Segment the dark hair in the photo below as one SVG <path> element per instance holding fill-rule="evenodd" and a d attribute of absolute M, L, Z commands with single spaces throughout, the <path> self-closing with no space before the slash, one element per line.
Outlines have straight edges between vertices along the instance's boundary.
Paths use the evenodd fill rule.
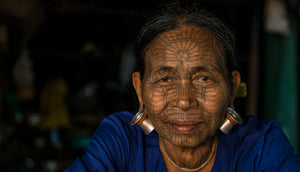
<path fill-rule="evenodd" d="M 173 30 L 183 25 L 188 25 L 206 29 L 212 32 L 222 45 L 225 51 L 225 60 L 228 72 L 238 69 L 235 61 L 233 36 L 231 32 L 227 26 L 213 14 L 203 9 L 197 4 L 184 5 L 176 3 L 176 4 L 166 5 L 146 22 L 140 31 L 137 37 L 135 44 L 135 49 L 137 64 L 137 71 L 141 72 L 142 78 L 144 74 L 145 62 L 145 54 L 147 47 L 155 37 L 165 32 Z"/>

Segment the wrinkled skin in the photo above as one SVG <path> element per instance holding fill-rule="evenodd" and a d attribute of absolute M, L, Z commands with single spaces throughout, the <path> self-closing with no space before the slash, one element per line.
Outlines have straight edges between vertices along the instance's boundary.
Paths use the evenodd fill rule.
<path fill-rule="evenodd" d="M 147 47 L 145 57 L 145 71 L 142 81 L 139 72 L 133 73 L 133 81 L 140 103 L 140 108 L 144 107 L 146 112 L 154 126 L 156 131 L 159 135 L 160 140 L 160 144 L 166 146 L 170 145 L 181 148 L 191 148 L 204 147 L 206 150 L 203 156 L 207 156 L 211 147 L 213 138 L 216 134 L 219 127 L 223 122 L 228 107 L 233 101 L 240 78 L 239 72 L 235 71 L 229 73 L 226 68 L 224 56 L 224 51 L 222 46 L 211 32 L 206 30 L 190 26 L 183 26 L 174 30 L 163 33 L 157 36 Z M 230 78 L 229 74 L 233 76 L 232 85 Z"/>

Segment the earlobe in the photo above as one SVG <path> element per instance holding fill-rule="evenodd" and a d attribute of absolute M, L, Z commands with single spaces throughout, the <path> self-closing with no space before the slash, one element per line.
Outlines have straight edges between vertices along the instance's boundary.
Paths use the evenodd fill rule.
<path fill-rule="evenodd" d="M 233 103 L 235 98 L 235 97 L 237 93 L 238 88 L 240 84 L 241 77 L 239 72 L 235 70 L 236 71 L 232 71 L 231 73 L 232 77 L 232 86 L 231 99 L 230 104 L 233 109 L 234 107 Z"/>
<path fill-rule="evenodd" d="M 139 109 L 141 110 L 143 107 L 142 92 L 142 82 L 140 72 L 134 72 L 132 75 L 132 82 L 136 92 L 139 102 L 140 106 Z"/>

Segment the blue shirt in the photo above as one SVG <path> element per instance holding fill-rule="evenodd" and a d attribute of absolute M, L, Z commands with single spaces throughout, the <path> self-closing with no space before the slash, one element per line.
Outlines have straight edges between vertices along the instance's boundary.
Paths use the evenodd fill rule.
<path fill-rule="evenodd" d="M 130 172 L 167 172 L 159 147 L 158 138 L 158 134 L 154 131 L 147 135 L 137 126 L 131 126 L 130 121 L 134 115 L 128 112 L 124 111 L 109 116 L 104 119 L 99 127 L 94 134 L 90 143 L 83 156 L 77 158 L 74 164 L 65 170 L 65 172 L 119 172 L 127 171 Z M 295 171 L 300 171 L 299 157 L 294 154 L 294 150 L 287 139 L 278 123 L 274 122 L 260 121 L 253 116 L 249 116 L 244 119 L 244 124 L 235 126 L 228 135 L 220 132 L 217 152 L 215 162 L 212 171 L 214 172 L 231 171 L 245 172 L 262 171 L 282 171 L 286 172 Z"/>

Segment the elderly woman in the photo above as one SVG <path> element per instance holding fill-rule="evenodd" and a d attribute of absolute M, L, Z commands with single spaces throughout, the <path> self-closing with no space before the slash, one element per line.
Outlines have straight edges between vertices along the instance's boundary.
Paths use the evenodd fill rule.
<path fill-rule="evenodd" d="M 83 156 L 78 158 L 66 171 L 106 171 L 110 172 L 133 171 L 141 172 L 146 171 L 168 171 L 172 172 L 181 171 L 268 171 L 300 171 L 300 167 L 297 156 L 293 154 L 293 149 L 279 126 L 276 122 L 259 121 L 252 116 L 248 116 L 243 119 L 234 111 L 234 100 L 240 81 L 240 75 L 235 64 L 232 35 L 228 28 L 219 20 L 208 12 L 201 10 L 196 6 L 188 7 L 172 6 L 163 10 L 148 21 L 142 29 L 136 43 L 136 50 L 138 61 L 138 71 L 132 74 L 133 85 L 136 91 L 140 105 L 140 111 L 135 115 L 125 111 L 113 114 L 105 118 L 93 137 Z"/>

